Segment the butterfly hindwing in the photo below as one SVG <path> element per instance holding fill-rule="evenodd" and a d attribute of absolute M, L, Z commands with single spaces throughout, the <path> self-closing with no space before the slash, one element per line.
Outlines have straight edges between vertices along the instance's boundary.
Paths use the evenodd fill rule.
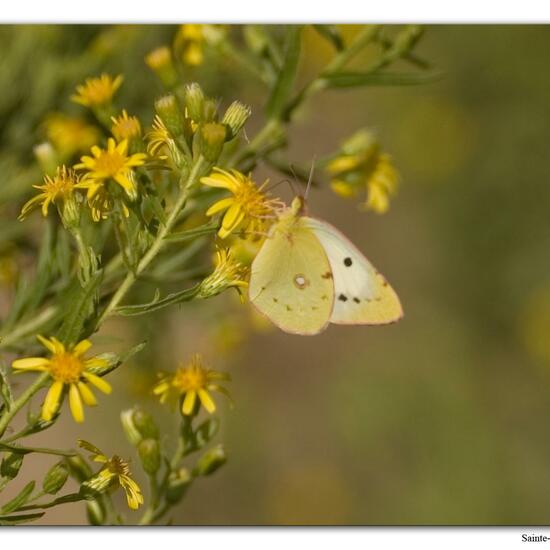
<path fill-rule="evenodd" d="M 335 298 L 334 307 L 329 321 L 338 324 L 367 324 L 374 325 L 390 323 L 399 320 L 403 315 L 401 304 L 395 292 L 386 280 L 354 245 L 338 230 L 326 222 L 308 217 L 302 217 L 303 223 L 312 230 L 322 245 L 329 260 L 334 279 Z"/>
<path fill-rule="evenodd" d="M 334 288 L 329 260 L 320 241 L 304 222 L 302 217 L 288 217 L 275 223 L 252 264 L 249 291 L 249 296 L 252 303 L 277 326 L 287 332 L 306 335 L 320 333 L 329 322 L 334 302 Z"/>

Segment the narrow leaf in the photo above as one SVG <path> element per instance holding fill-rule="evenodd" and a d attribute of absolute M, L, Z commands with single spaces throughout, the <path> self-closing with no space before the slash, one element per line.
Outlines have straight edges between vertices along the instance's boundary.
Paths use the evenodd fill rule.
<path fill-rule="evenodd" d="M 283 113 L 286 103 L 292 91 L 297 71 L 300 56 L 301 36 L 301 25 L 293 25 L 288 28 L 286 37 L 283 64 L 272 92 L 266 107 L 266 113 L 269 118 L 276 119 Z"/>
<path fill-rule="evenodd" d="M 443 74 L 434 72 L 424 73 L 403 73 L 381 72 L 364 73 L 356 72 L 342 72 L 329 75 L 323 77 L 330 87 L 336 88 L 340 88 L 364 86 L 382 86 L 417 85 L 435 81 L 441 78 Z"/>
<path fill-rule="evenodd" d="M 44 516 L 45 512 L 35 512 L 37 513 L 15 515 L 9 516 L 0 516 L 0 525 L 4 525 L 6 526 L 10 525 L 14 525 L 31 522 Z"/>
<path fill-rule="evenodd" d="M 165 237 L 165 240 L 171 242 L 181 242 L 200 236 L 215 233 L 218 229 L 218 223 L 208 223 L 195 228 L 183 231 L 170 234 Z"/>
<path fill-rule="evenodd" d="M 150 303 L 127 306 L 123 306 L 115 309 L 115 313 L 125 316 L 131 316 L 140 315 L 161 309 L 168 306 L 192 300 L 196 295 L 200 288 L 200 285 L 196 285 L 188 289 L 168 295 L 165 299 L 154 299 Z"/>
<path fill-rule="evenodd" d="M 19 494 L 7 503 L 0 509 L 0 513 L 3 514 L 14 512 L 26 503 L 30 497 L 34 489 L 35 485 L 35 481 L 30 481 L 22 490 Z"/>

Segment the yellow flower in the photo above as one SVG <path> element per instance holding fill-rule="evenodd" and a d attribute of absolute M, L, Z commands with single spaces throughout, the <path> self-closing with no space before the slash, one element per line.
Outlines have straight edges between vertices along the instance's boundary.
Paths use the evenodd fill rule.
<path fill-rule="evenodd" d="M 110 75 L 103 74 L 99 77 L 86 79 L 85 83 L 76 87 L 77 94 L 71 96 L 71 100 L 87 107 L 102 107 L 111 103 L 113 96 L 121 85 L 123 80 L 123 76 L 119 75 L 113 79 Z"/>
<path fill-rule="evenodd" d="M 331 185 L 334 192 L 343 197 L 348 198 L 355 197 L 366 187 L 367 195 L 366 201 L 362 204 L 363 208 L 382 214 L 388 210 L 390 197 L 395 195 L 399 178 L 398 174 L 389 155 L 380 151 L 380 147 L 373 135 L 362 129 L 343 144 L 340 153 L 327 164 L 326 169 L 332 178 Z"/>
<path fill-rule="evenodd" d="M 44 178 L 44 185 L 34 185 L 33 188 L 43 191 L 31 199 L 23 205 L 19 220 L 24 219 L 32 210 L 40 205 L 44 217 L 48 216 L 48 211 L 50 204 L 59 201 L 63 202 L 67 201 L 73 197 L 74 191 L 76 189 L 85 187 L 73 170 L 63 166 L 57 168 L 57 173 L 53 178 L 47 175 Z"/>
<path fill-rule="evenodd" d="M 109 458 L 100 450 L 89 442 L 82 440 L 78 440 L 79 446 L 92 453 L 91 459 L 95 462 L 101 463 L 105 465 L 100 471 L 91 478 L 83 483 L 84 491 L 88 490 L 94 493 L 102 493 L 111 488 L 121 487 L 125 492 L 129 509 L 136 510 L 144 501 L 139 485 L 132 479 L 128 463 L 116 454 Z"/>
<path fill-rule="evenodd" d="M 38 339 L 52 354 L 50 358 L 34 357 L 15 360 L 12 364 L 12 368 L 21 371 L 48 372 L 53 380 L 42 407 L 41 418 L 46 421 L 51 420 L 59 407 L 63 396 L 63 391 L 68 385 L 69 404 L 73 417 L 77 422 L 84 422 L 83 402 L 90 407 L 97 404 L 96 398 L 90 389 L 88 383 L 107 394 L 111 393 L 111 386 L 102 378 L 92 372 L 95 369 L 104 367 L 108 365 L 107 361 L 98 357 L 94 357 L 86 359 L 84 355 L 91 346 L 91 341 L 83 340 L 73 347 L 68 349 L 58 340 L 54 337 L 48 339 L 38 335 Z"/>
<path fill-rule="evenodd" d="M 235 170 L 228 172 L 219 168 L 214 168 L 213 172 L 207 177 L 201 178 L 201 183 L 210 187 L 228 189 L 234 196 L 225 198 L 215 203 L 207 210 L 206 215 L 210 217 L 225 210 L 218 234 L 221 239 L 225 238 L 238 228 L 246 233 L 250 233 L 253 237 L 264 231 L 266 222 L 273 214 L 274 207 L 280 203 L 276 200 L 269 199 L 263 191 L 268 181 L 258 188 L 251 178 Z"/>
<path fill-rule="evenodd" d="M 236 288 L 240 294 L 240 289 L 248 285 L 247 280 L 248 269 L 239 262 L 234 259 L 229 249 L 218 249 L 216 253 L 215 268 L 213 272 L 201 282 L 198 297 L 203 298 L 208 298 L 216 295 L 231 287 Z"/>
<path fill-rule="evenodd" d="M 99 129 L 78 117 L 71 117 L 61 113 L 54 113 L 46 118 L 44 125 L 46 136 L 60 155 L 65 159 L 72 157 L 76 153 L 85 151 L 95 144 L 101 135 Z"/>
<path fill-rule="evenodd" d="M 203 364 L 203 359 L 199 354 L 195 354 L 187 366 L 180 366 L 174 374 L 164 376 L 154 388 L 152 392 L 160 398 L 160 402 L 164 403 L 177 397 L 182 399 L 181 411 L 185 415 L 191 415 L 194 411 L 197 398 L 204 408 L 211 414 L 217 409 L 210 392 L 215 391 L 224 394 L 230 399 L 228 391 L 216 382 L 220 380 L 231 380 L 228 374 L 205 368 Z"/>
<path fill-rule="evenodd" d="M 147 151 L 150 156 L 164 160 L 168 157 L 164 154 L 166 147 L 172 156 L 172 151 L 177 151 L 178 149 L 176 144 L 165 124 L 159 116 L 155 115 L 152 126 L 152 130 L 147 133 L 146 137 L 148 141 Z"/>
<path fill-rule="evenodd" d="M 181 57 L 184 63 L 191 66 L 197 66 L 202 64 L 204 58 L 203 49 L 203 44 L 205 40 L 203 29 L 206 25 L 198 24 L 185 24 L 180 26 L 174 42 L 175 49 L 180 52 Z"/>
<path fill-rule="evenodd" d="M 128 116 L 126 110 L 123 110 L 120 116 L 111 118 L 113 124 L 111 131 L 116 140 L 120 142 L 124 140 L 132 140 L 141 136 L 141 126 L 138 118 L 134 116 Z"/>
<path fill-rule="evenodd" d="M 122 187 L 131 198 L 135 198 L 137 193 L 136 185 L 134 179 L 134 175 L 133 168 L 144 164 L 146 155 L 142 153 L 136 153 L 128 156 L 128 140 L 123 140 L 118 145 L 112 137 L 108 139 L 107 149 L 102 149 L 97 146 L 92 146 L 91 151 L 94 157 L 86 156 L 82 156 L 80 164 L 75 165 L 76 169 L 88 170 L 83 178 L 84 186 L 88 189 L 87 196 L 89 201 L 94 197 L 103 186 L 106 180 L 112 179 Z"/>

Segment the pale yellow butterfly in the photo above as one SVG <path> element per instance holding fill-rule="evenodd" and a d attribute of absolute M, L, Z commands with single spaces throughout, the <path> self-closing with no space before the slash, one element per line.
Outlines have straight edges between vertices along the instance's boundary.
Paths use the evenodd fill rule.
<path fill-rule="evenodd" d="M 338 230 L 326 222 L 303 215 L 305 203 L 303 197 L 296 197 L 289 208 L 280 213 L 252 264 L 249 288 L 249 298 L 256 308 L 285 332 L 304 335 L 314 335 L 324 330 L 329 323 L 356 325 L 377 325 L 395 322 L 404 315 L 398 296 L 386 280 L 354 245 Z"/>

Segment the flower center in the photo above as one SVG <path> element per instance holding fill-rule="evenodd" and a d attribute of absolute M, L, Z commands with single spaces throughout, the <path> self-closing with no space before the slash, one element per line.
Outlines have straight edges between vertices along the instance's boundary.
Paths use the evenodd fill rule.
<path fill-rule="evenodd" d="M 254 187 L 253 185 L 240 185 L 236 190 L 235 195 L 236 200 L 247 213 L 249 216 L 260 215 L 265 213 L 269 210 L 266 206 L 263 194 Z"/>
<path fill-rule="evenodd" d="M 78 382 L 84 369 L 84 365 L 80 358 L 71 352 L 63 352 L 54 355 L 50 361 L 50 374 L 56 381 L 60 381 L 66 384 L 72 384 Z"/>
<path fill-rule="evenodd" d="M 96 160 L 96 170 L 105 174 L 110 177 L 113 177 L 119 173 L 121 169 L 123 169 L 125 165 L 125 157 L 116 151 L 111 152 L 103 151 L 100 155 Z"/>
<path fill-rule="evenodd" d="M 193 390 L 197 390 L 206 386 L 207 382 L 207 372 L 203 369 L 197 368 L 191 369 L 187 368 L 178 370 L 173 379 L 173 385 L 182 392 Z"/>
<path fill-rule="evenodd" d="M 127 462 L 117 455 L 115 455 L 108 461 L 108 467 L 110 472 L 117 475 L 129 475 L 129 466 Z"/>

